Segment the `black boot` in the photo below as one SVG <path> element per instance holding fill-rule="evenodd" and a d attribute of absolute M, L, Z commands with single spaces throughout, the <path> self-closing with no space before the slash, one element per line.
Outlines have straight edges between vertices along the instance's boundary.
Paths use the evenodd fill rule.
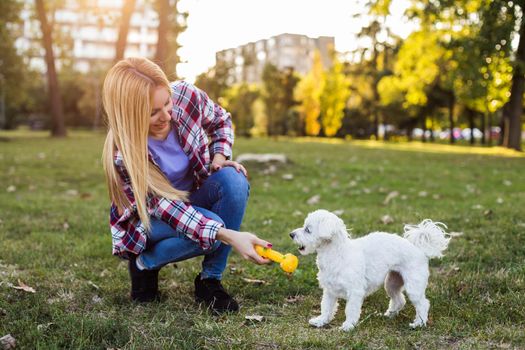
<path fill-rule="evenodd" d="M 144 302 L 160 301 L 160 294 L 158 290 L 158 278 L 159 270 L 139 270 L 135 264 L 136 256 L 133 254 L 128 263 L 128 268 L 131 280 L 131 291 L 130 296 L 132 301 Z"/>
<path fill-rule="evenodd" d="M 201 279 L 200 273 L 195 279 L 194 283 L 195 285 L 195 301 L 205 303 L 208 308 L 211 309 L 214 314 L 220 314 L 226 312 L 236 312 L 240 309 L 238 303 L 227 293 L 219 280 L 211 278 L 205 279 Z"/>

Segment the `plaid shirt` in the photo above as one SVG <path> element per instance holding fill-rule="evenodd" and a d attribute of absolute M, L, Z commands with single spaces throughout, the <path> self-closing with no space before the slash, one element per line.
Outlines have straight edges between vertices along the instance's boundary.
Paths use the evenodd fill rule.
<path fill-rule="evenodd" d="M 188 158 L 193 169 L 195 182 L 194 187 L 198 188 L 210 174 L 210 161 L 217 152 L 230 159 L 232 153 L 233 133 L 230 114 L 214 102 L 201 90 L 186 82 L 178 81 L 171 84 L 173 93 L 172 126 L 177 133 L 182 147 Z M 161 198 L 148 195 L 147 206 L 150 215 L 167 223 L 176 230 L 183 233 L 196 242 L 204 249 L 209 249 L 214 243 L 217 232 L 223 224 L 207 218 L 199 212 L 188 203 Z M 130 178 L 124 164 L 121 153 L 117 150 L 115 154 L 114 163 L 122 181 L 122 188 L 131 204 L 131 208 L 126 209 L 120 216 L 114 202 L 110 211 L 110 223 L 113 245 L 113 254 L 125 257 L 129 253 L 139 254 L 146 248 L 147 232 L 138 215 Z M 157 165 L 150 152 L 148 160 Z"/>

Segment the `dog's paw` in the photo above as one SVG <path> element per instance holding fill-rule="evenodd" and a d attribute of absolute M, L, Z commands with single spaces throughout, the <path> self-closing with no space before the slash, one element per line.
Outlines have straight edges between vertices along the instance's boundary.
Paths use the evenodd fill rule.
<path fill-rule="evenodd" d="M 355 324 L 350 322 L 345 322 L 338 328 L 341 330 L 347 332 L 353 330 L 355 328 Z"/>
<path fill-rule="evenodd" d="M 392 318 L 396 317 L 399 313 L 399 311 L 395 311 L 387 310 L 383 315 L 388 318 Z"/>
<path fill-rule="evenodd" d="M 426 326 L 426 323 L 422 322 L 424 321 L 419 320 L 409 324 L 410 328 L 414 329 L 420 327 Z"/>
<path fill-rule="evenodd" d="M 319 317 L 315 317 L 309 320 L 309 324 L 315 327 L 322 327 L 328 323 L 328 321 L 324 318 L 321 316 L 317 316 Z"/>

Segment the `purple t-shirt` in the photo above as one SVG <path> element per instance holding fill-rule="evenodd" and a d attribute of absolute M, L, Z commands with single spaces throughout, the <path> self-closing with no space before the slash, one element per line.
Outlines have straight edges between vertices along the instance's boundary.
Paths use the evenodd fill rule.
<path fill-rule="evenodd" d="M 167 177 L 175 189 L 186 191 L 190 191 L 193 186 L 193 172 L 187 156 L 181 146 L 174 130 L 171 130 L 165 140 L 158 140 L 148 137 L 148 147 L 155 161 L 159 166 L 162 171 Z"/>

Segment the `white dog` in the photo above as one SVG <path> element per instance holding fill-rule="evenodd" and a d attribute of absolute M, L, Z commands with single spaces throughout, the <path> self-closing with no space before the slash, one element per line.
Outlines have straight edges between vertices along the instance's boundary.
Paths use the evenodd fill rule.
<path fill-rule="evenodd" d="M 379 289 L 382 284 L 390 298 L 389 307 L 384 316 L 393 317 L 405 306 L 404 289 L 416 310 L 415 320 L 409 326 L 413 328 L 426 325 L 430 304 L 425 295 L 429 275 L 428 262 L 430 258 L 442 256 L 442 252 L 447 248 L 449 240 L 441 227 L 446 225 L 426 219 L 417 226 L 405 225 L 404 239 L 398 235 L 381 232 L 374 232 L 362 238 L 350 239 L 344 222 L 334 214 L 325 210 L 318 210 L 309 214 L 305 220 L 304 227 L 294 230 L 290 235 L 299 248 L 301 255 L 317 253 L 318 279 L 323 292 L 320 316 L 310 319 L 309 323 L 314 326 L 321 327 L 329 323 L 336 313 L 338 298 L 346 299 L 346 319 L 340 329 L 347 331 L 355 327 L 359 319 L 364 298 Z"/>

